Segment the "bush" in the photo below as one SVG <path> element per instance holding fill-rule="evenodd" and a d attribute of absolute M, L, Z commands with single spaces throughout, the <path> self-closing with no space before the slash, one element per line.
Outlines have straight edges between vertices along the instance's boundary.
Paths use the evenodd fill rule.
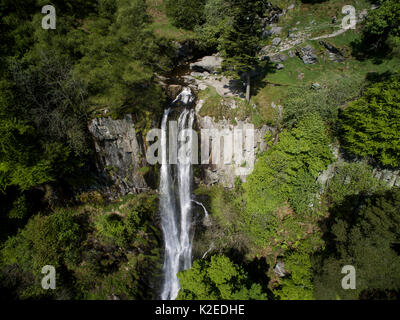
<path fill-rule="evenodd" d="M 306 228 L 311 218 L 310 214 L 317 205 L 316 196 L 318 187 L 315 181 L 319 173 L 324 170 L 333 159 L 332 153 L 329 146 L 330 141 L 324 123 L 318 115 L 310 115 L 301 120 L 296 128 L 283 132 L 280 136 L 280 141 L 259 158 L 255 165 L 253 173 L 247 178 L 247 182 L 243 186 L 245 191 L 244 196 L 246 203 L 246 209 L 242 212 L 247 232 L 257 245 L 264 248 L 271 245 L 275 248 L 283 248 L 294 247 L 299 244 L 299 240 L 307 236 Z"/>
<path fill-rule="evenodd" d="M 340 162 L 335 169 L 335 174 L 333 178 L 329 180 L 328 185 L 327 195 L 331 205 L 340 205 L 349 197 L 356 195 L 370 195 L 378 191 L 385 189 L 384 183 L 373 177 L 373 168 L 364 162 L 358 163 L 354 163 Z"/>

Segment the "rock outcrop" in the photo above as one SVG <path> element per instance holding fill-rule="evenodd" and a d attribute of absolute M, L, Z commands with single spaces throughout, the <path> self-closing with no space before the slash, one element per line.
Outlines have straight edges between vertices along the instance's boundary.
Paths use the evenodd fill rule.
<path fill-rule="evenodd" d="M 305 64 L 313 64 L 317 63 L 318 59 L 316 55 L 315 56 L 315 51 L 310 45 L 306 45 L 308 46 L 301 48 L 298 52 L 299 57 L 300 57 Z"/>
<path fill-rule="evenodd" d="M 117 195 L 125 195 L 131 193 L 138 193 L 148 188 L 143 175 L 140 171 L 146 164 L 145 160 L 140 156 L 144 153 L 137 137 L 133 120 L 131 115 L 125 115 L 124 119 L 116 120 L 109 118 L 98 118 L 92 119 L 89 125 L 89 130 L 93 137 L 97 154 L 97 166 L 100 173 L 104 176 L 108 177 L 114 184 Z"/>
<path fill-rule="evenodd" d="M 190 64 L 190 69 L 195 71 L 202 72 L 206 71 L 207 72 L 212 73 L 216 73 L 221 67 L 222 61 L 224 60 L 220 57 L 214 56 L 206 56 L 196 62 Z"/>
<path fill-rule="evenodd" d="M 225 138 L 220 139 L 219 154 L 221 158 L 217 160 L 211 159 L 212 155 L 213 142 L 211 142 L 209 147 L 210 155 L 210 163 L 202 165 L 203 173 L 204 174 L 202 182 L 208 185 L 219 183 L 223 186 L 229 188 L 234 188 L 235 178 L 238 177 L 243 181 L 245 181 L 248 174 L 250 174 L 252 170 L 252 164 L 244 162 L 238 164 L 233 157 L 231 162 L 228 163 L 223 160 L 223 153 L 225 141 Z M 241 129 L 243 133 L 250 128 L 250 123 L 245 121 L 237 121 L 234 126 L 231 121 L 226 119 L 218 121 L 208 116 L 202 117 L 198 114 L 204 102 L 203 100 L 198 100 L 196 107 L 197 124 L 200 131 L 204 129 L 215 130 L 221 133 L 228 129 L 230 133 L 234 130 Z M 258 153 L 267 150 L 267 145 L 264 139 L 265 134 L 269 131 L 273 131 L 273 129 L 265 125 L 262 127 L 254 130 L 254 144 L 252 149 L 247 149 L 243 138 L 243 152 L 244 158 L 250 158 L 253 153 L 255 158 Z M 227 139 L 232 139 L 233 148 L 235 148 L 236 142 L 234 135 L 233 134 Z"/>

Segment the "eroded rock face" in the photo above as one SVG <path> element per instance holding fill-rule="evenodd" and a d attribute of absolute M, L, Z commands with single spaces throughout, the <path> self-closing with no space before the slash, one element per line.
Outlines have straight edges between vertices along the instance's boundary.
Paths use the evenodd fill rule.
<path fill-rule="evenodd" d="M 97 156 L 97 166 L 100 173 L 110 178 L 114 184 L 119 195 L 125 195 L 131 193 L 138 193 L 148 188 L 142 173 L 140 173 L 140 168 L 144 167 L 146 163 L 141 155 L 144 153 L 137 138 L 133 120 L 131 115 L 125 115 L 123 119 L 115 120 L 109 117 L 92 119 L 88 127 L 94 139 Z"/>
<path fill-rule="evenodd" d="M 225 137 L 220 140 L 219 152 L 218 154 L 219 160 L 212 159 L 213 155 L 212 151 L 213 143 L 211 140 L 209 148 L 210 155 L 208 164 L 203 164 L 202 167 L 204 175 L 202 182 L 208 185 L 212 185 L 218 183 L 227 188 L 234 188 L 235 178 L 238 177 L 243 181 L 245 181 L 248 174 L 250 174 L 252 170 L 246 169 L 252 166 L 248 163 L 236 163 L 232 156 L 232 161 L 230 163 L 226 163 L 223 158 L 223 153 L 225 142 Z M 202 117 L 198 114 L 204 102 L 200 99 L 197 103 L 196 110 L 197 124 L 200 131 L 203 129 L 215 130 L 219 132 L 222 132 L 227 129 L 232 133 L 234 129 L 242 129 L 244 133 L 249 127 L 250 123 L 243 121 L 235 121 L 237 122 L 234 126 L 230 120 L 223 120 L 217 121 L 211 117 L 208 116 Z M 247 149 L 243 139 L 243 150 L 242 148 L 244 158 L 248 157 L 251 158 L 251 155 L 254 151 L 254 156 L 256 157 L 258 153 L 267 150 L 267 145 L 264 139 L 266 132 L 274 130 L 265 125 L 261 128 L 255 129 L 254 134 L 254 142 L 253 149 Z M 237 144 L 233 133 L 230 138 L 233 145 Z"/>

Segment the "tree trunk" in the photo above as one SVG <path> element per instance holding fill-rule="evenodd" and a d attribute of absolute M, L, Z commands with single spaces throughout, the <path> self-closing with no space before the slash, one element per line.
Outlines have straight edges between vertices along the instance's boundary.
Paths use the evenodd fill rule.
<path fill-rule="evenodd" d="M 247 76 L 246 91 L 246 98 L 247 102 L 250 102 L 250 91 L 251 89 L 250 80 L 251 82 L 250 77 L 250 72 L 247 72 Z"/>

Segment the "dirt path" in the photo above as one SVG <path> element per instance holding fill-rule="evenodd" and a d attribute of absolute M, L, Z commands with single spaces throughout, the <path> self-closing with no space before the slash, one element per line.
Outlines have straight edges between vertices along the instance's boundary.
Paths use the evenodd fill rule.
<path fill-rule="evenodd" d="M 317 37 L 309 39 L 310 40 L 316 40 L 328 38 L 332 38 L 344 33 L 345 32 L 349 29 L 340 29 L 340 30 L 333 32 L 335 33 L 330 34 Z"/>

